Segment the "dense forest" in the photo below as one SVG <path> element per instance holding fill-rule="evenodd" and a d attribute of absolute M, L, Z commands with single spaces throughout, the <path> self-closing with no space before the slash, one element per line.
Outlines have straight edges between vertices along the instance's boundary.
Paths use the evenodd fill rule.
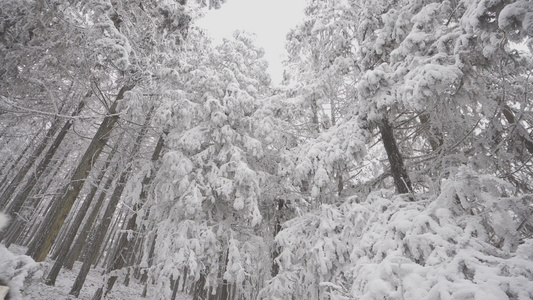
<path fill-rule="evenodd" d="M 1 247 L 24 246 L 26 257 L 38 262 L 25 269 L 21 264 L 0 264 L 0 275 L 27 284 L 55 285 L 58 275 L 77 264 L 79 272 L 68 294 L 78 297 L 91 268 L 101 269 L 102 280 L 92 299 L 104 299 L 115 285 L 141 284 L 140 297 L 156 289 L 159 299 L 175 299 L 179 291 L 195 300 L 280 299 L 533 299 L 533 114 L 532 110 L 533 30 L 533 1 L 523 0 L 308 0 L 303 20 L 287 34 L 287 57 L 282 85 L 272 85 L 263 50 L 255 45 L 253 35 L 239 31 L 216 47 L 195 23 L 207 10 L 220 8 L 224 0 L 1 0 L 0 9 L 0 209 L 12 219 L 0 234 Z"/>

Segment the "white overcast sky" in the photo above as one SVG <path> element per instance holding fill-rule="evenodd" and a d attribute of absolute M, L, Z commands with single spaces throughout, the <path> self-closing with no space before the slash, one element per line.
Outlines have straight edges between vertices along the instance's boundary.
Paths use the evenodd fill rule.
<path fill-rule="evenodd" d="M 235 30 L 243 30 L 256 34 L 256 44 L 265 49 L 265 58 L 269 63 L 269 71 L 275 84 L 279 83 L 282 78 L 282 69 L 281 62 L 286 52 L 285 47 L 285 38 L 288 31 L 302 21 L 304 16 L 303 10 L 305 6 L 306 0 L 228 0 L 219 10 L 210 10 L 203 19 L 196 22 L 199 26 L 205 28 L 214 39 L 216 44 L 220 43 L 223 37 L 231 37 Z"/>

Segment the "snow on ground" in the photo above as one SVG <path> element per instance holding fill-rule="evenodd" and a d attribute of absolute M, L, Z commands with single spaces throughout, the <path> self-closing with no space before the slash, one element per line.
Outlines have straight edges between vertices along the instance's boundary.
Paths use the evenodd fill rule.
<path fill-rule="evenodd" d="M 26 249 L 17 245 L 13 245 L 7 250 L 5 246 L 0 244 L 0 278 L 8 278 L 10 281 L 12 300 L 38 300 L 48 300 L 91 299 L 95 291 L 102 285 L 104 278 L 101 274 L 102 269 L 93 269 L 89 272 L 84 286 L 78 299 L 68 294 L 81 266 L 81 263 L 76 263 L 73 270 L 63 269 L 57 279 L 55 286 L 49 286 L 44 284 L 44 277 L 53 264 L 53 260 L 42 263 L 37 263 L 29 257 L 24 255 Z M 143 286 L 132 281 L 129 286 L 122 285 L 120 279 L 106 299 L 113 300 L 135 300 L 158 299 L 157 290 L 153 287 L 148 286 L 148 294 L 146 298 L 141 297 Z M 182 294 L 177 296 L 177 300 L 190 300 L 189 295 Z"/>

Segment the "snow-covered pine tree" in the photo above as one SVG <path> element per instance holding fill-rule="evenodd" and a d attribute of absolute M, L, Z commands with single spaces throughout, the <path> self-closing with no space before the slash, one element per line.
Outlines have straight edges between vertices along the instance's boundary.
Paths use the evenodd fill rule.
<path fill-rule="evenodd" d="M 253 298 L 270 273 L 270 254 L 263 238 L 260 226 L 262 219 L 261 207 L 270 203 L 263 203 L 260 191 L 266 176 L 260 161 L 264 153 L 263 144 L 254 137 L 255 125 L 252 118 L 261 98 L 268 96 L 270 79 L 266 73 L 267 64 L 262 60 L 263 50 L 254 46 L 252 37 L 246 33 L 236 32 L 233 39 L 227 40 L 208 55 L 198 60 L 184 77 L 186 81 L 181 92 L 169 106 L 169 113 L 160 113 L 158 122 L 168 128 L 167 151 L 162 158 L 161 167 L 154 176 L 153 191 L 141 213 L 145 218 L 144 224 L 153 231 L 149 234 L 156 237 L 150 272 L 164 292 L 160 297 L 169 298 L 176 283 L 189 289 L 194 299 L 215 293 L 219 297 Z M 149 242 L 146 248 L 153 246 Z"/>
<path fill-rule="evenodd" d="M 91 168 L 105 164 L 98 159 L 117 124 L 122 125 L 142 123 L 146 113 L 158 104 L 157 100 L 167 95 L 165 86 L 177 76 L 175 70 L 180 64 L 179 54 L 187 35 L 191 15 L 198 15 L 200 7 L 208 4 L 201 1 L 193 1 L 187 6 L 182 5 L 186 1 L 164 1 L 156 3 L 142 3 L 126 1 L 56 1 L 52 3 L 38 1 L 6 1 L 1 3 L 2 21 L 2 62 L 2 100 L 5 108 L 20 113 L 34 113 L 49 118 L 52 122 L 45 121 L 43 126 L 32 126 L 49 128 L 39 152 L 31 157 L 34 161 L 23 166 L 26 173 L 38 161 L 38 157 L 56 132 L 51 130 L 60 127 L 55 120 L 69 119 L 66 125 L 78 118 L 68 112 L 79 106 L 74 100 L 82 99 L 91 105 L 91 115 L 83 115 L 79 119 L 88 121 L 82 125 L 84 135 L 95 135 L 90 145 L 77 141 L 70 145 L 74 149 L 62 149 L 75 155 L 78 147 L 87 151 L 80 153 L 78 162 L 71 157 L 68 165 L 54 182 L 63 183 L 59 178 L 70 172 L 68 187 L 64 185 L 53 199 L 52 207 L 36 236 L 28 252 L 38 260 L 43 260 L 52 247 L 66 220 L 84 186 L 85 181 L 91 177 Z M 48 157 L 49 150 L 36 169 L 35 174 L 40 174 L 40 166 Z M 209 6 L 217 6 L 224 1 L 210 0 Z M 15 184 L 31 184 L 17 180 Z M 44 204 L 43 211 L 47 210 L 48 204 Z M 23 122 L 27 128 L 32 123 Z M 32 117 L 33 123 L 39 117 Z M 10 187 L 9 193 L 16 191 Z M 69 244 L 68 239 L 60 239 Z M 96 132 L 92 126 L 99 128 Z M 56 147 L 53 143 L 49 149 Z"/>
<path fill-rule="evenodd" d="M 413 179 L 410 198 L 394 195 L 386 181 L 384 190 L 353 194 L 342 199 L 338 205 L 324 205 L 285 223 L 276 240 L 281 249 L 278 259 L 280 272 L 260 294 L 265 299 L 305 298 L 310 299 L 382 298 L 391 299 L 463 299 L 492 297 L 496 299 L 527 299 L 533 295 L 531 288 L 531 239 L 524 229 L 529 222 L 531 201 L 529 194 L 529 140 L 529 90 L 528 70 L 531 53 L 521 53 L 511 42 L 529 42 L 531 6 L 527 1 L 502 2 L 497 1 L 331 1 L 331 6 L 350 7 L 352 17 L 345 31 L 354 34 L 349 39 L 354 46 L 352 75 L 355 79 L 357 92 L 348 120 L 356 122 L 358 130 L 383 126 L 385 119 L 390 125 L 405 167 L 399 179 Z M 332 13 L 331 8 L 312 13 L 318 21 Z M 366 172 L 364 176 L 383 181 L 381 176 Z M 311 7 L 329 7 L 323 3 L 310 2 Z M 371 150 L 368 139 L 359 139 Z M 326 28 L 335 22 L 321 22 Z"/>

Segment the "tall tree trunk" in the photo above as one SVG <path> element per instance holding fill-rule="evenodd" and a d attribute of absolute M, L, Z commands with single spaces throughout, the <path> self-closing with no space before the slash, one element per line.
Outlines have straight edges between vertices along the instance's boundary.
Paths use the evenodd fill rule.
<path fill-rule="evenodd" d="M 68 254 L 66 259 L 65 266 L 68 269 L 72 269 L 74 263 L 79 257 L 85 244 L 87 248 L 86 241 L 88 236 L 102 206 L 107 195 L 107 192 L 111 186 L 114 180 L 116 171 L 118 168 L 118 164 L 114 169 L 109 172 L 109 176 L 105 183 L 94 207 L 93 208 L 82 229 L 72 246 Z"/>
<path fill-rule="evenodd" d="M 15 191 L 17 187 L 21 184 L 29 171 L 34 165 L 38 158 L 47 146 L 49 144 L 49 140 L 53 137 L 59 128 L 60 122 L 59 118 L 54 118 L 50 127 L 46 133 L 45 136 L 38 146 L 35 148 L 31 155 L 4 190 L 0 197 L 0 210 L 7 206 L 12 195 Z"/>
<path fill-rule="evenodd" d="M 394 137 L 393 129 L 387 118 L 383 118 L 379 125 L 381 136 L 387 155 L 396 189 L 399 194 L 404 194 L 412 192 L 412 188 L 410 179 L 406 170 L 403 162 L 403 158 L 398 148 L 396 141 Z"/>
<path fill-rule="evenodd" d="M 99 247 L 100 251 L 93 263 L 93 268 L 96 268 L 99 264 L 103 267 L 108 265 L 107 258 L 110 251 L 112 251 L 114 245 L 116 244 L 118 236 L 117 228 L 119 223 L 123 222 L 126 216 L 124 210 L 120 210 L 117 212 L 115 207 L 115 211 L 111 217 L 111 222 L 106 230 L 106 234 L 101 245 Z"/>
<path fill-rule="evenodd" d="M 140 280 L 140 282 L 144 284 L 144 288 L 142 293 L 141 296 L 143 298 L 147 296 L 148 282 L 148 269 L 152 266 L 153 262 L 153 259 L 157 237 L 157 232 L 156 234 L 155 230 L 153 235 L 150 239 L 150 248 L 148 254 L 147 264 L 147 268 L 143 270 L 142 269 L 142 274 Z M 140 269 L 139 267 L 139 271 L 141 271 Z"/>
<path fill-rule="evenodd" d="M 7 207 L 6 211 L 11 214 L 15 214 L 19 212 L 21 207 L 28 197 L 32 188 L 36 183 L 47 168 L 49 164 L 63 140 L 73 124 L 72 120 L 67 120 L 63 127 L 60 131 L 42 159 L 38 165 L 34 173 L 29 177 L 24 185 L 19 192 Z M 72 114 L 73 117 L 77 116 L 81 111 L 85 105 L 85 101 L 80 101 L 77 108 Z"/>
<path fill-rule="evenodd" d="M 5 239 L 2 241 L 7 249 L 13 242 L 17 241 L 26 228 L 28 220 L 31 220 L 30 215 L 36 208 L 40 202 L 40 199 L 37 199 L 30 202 L 30 205 L 26 205 L 22 212 L 18 213 L 14 221 L 10 223 L 8 228 L 5 233 Z M 38 195 L 44 192 L 46 188 L 51 185 L 51 182 L 57 174 L 66 160 L 69 155 L 65 155 L 60 162 L 55 163 L 55 170 L 51 173 L 47 182 L 41 184 L 36 194 Z M 36 197 L 41 198 L 42 196 Z"/>
<path fill-rule="evenodd" d="M 3 177 L 1 181 L 0 182 L 0 189 L 4 191 L 4 186 L 8 179 L 12 177 L 11 174 L 14 168 L 15 169 L 17 165 L 18 167 L 19 162 L 24 158 L 27 153 L 31 148 L 31 146 L 32 142 L 30 142 L 18 156 L 16 160 L 7 168 L 8 165 L 11 159 L 7 159 L 2 167 L 2 171 Z M 7 205 L 7 203 L 0 202 L 0 209 L 4 206 L 2 205 Z M 33 140 L 37 139 L 41 131 L 39 131 L 35 136 Z"/>
<path fill-rule="evenodd" d="M 90 268 L 100 253 L 100 249 L 110 224 L 117 205 L 124 187 L 126 181 L 129 174 L 126 171 L 122 172 L 104 213 L 103 219 L 91 236 L 87 245 L 89 249 L 92 249 L 84 261 L 72 288 L 70 294 L 78 297 L 87 275 Z"/>
<path fill-rule="evenodd" d="M 43 239 L 43 235 L 46 234 L 45 230 L 51 226 L 52 219 L 51 216 L 57 213 L 60 209 L 62 205 L 60 201 L 63 196 L 68 192 L 68 185 L 64 185 L 60 190 L 58 194 L 52 198 L 52 200 L 47 203 L 47 207 L 42 210 L 38 215 L 45 215 L 45 217 L 32 232 L 32 238 L 25 255 L 32 256 L 39 252 L 39 250 L 42 244 L 39 242 Z"/>
<path fill-rule="evenodd" d="M 35 201 L 32 216 L 27 219 L 32 221 L 25 224 L 28 228 L 25 233 L 24 240 L 24 244 L 20 244 L 22 245 L 30 247 L 32 242 L 36 237 L 35 233 L 39 230 L 44 220 L 43 216 L 47 215 L 50 210 L 54 208 L 53 205 L 53 199 L 61 195 L 65 192 L 65 186 L 70 174 L 70 173 L 65 174 L 63 180 L 59 180 L 59 178 L 55 177 L 47 182 L 51 185 L 45 188 L 41 186 L 40 192 L 51 191 L 51 193 L 47 196 L 51 196 L 51 198 L 45 199 L 44 195 L 41 197 L 39 197 L 39 201 Z M 68 158 L 68 154 L 63 160 L 63 162 Z"/>
<path fill-rule="evenodd" d="M 138 236 L 132 241 L 127 242 L 131 245 L 132 250 L 126 260 L 126 266 L 133 266 L 127 269 L 127 275 L 124 279 L 124 285 L 128 287 L 130 280 L 132 277 L 138 279 L 140 278 L 140 272 L 136 272 L 142 260 L 143 253 L 143 249 L 142 245 L 144 240 L 142 236 Z"/>
<path fill-rule="evenodd" d="M 128 257 L 128 251 L 132 251 L 132 248 L 134 239 L 128 240 L 129 232 L 135 232 L 137 229 L 136 223 L 137 217 L 137 213 L 144 204 L 146 200 L 149 187 L 153 178 L 153 175 L 151 176 L 144 176 L 142 183 L 142 189 L 139 198 L 139 202 L 134 205 L 134 213 L 129 219 L 125 227 L 125 232 L 121 233 L 112 258 L 112 262 L 107 271 L 109 274 L 109 272 L 123 268 L 125 264 L 125 258 Z M 164 144 L 164 136 L 162 135 L 159 139 L 151 158 L 152 166 L 158 161 Z M 118 277 L 119 276 L 111 276 L 108 280 L 104 296 L 106 296 L 112 289 Z M 151 174 L 156 173 L 152 170 Z"/>
<path fill-rule="evenodd" d="M 276 212 L 274 230 L 273 237 L 274 239 L 281 230 L 282 216 L 282 215 L 285 208 L 285 201 L 282 199 L 277 199 L 277 208 Z M 271 277 L 275 277 L 279 272 L 279 266 L 275 261 L 275 260 L 280 254 L 279 249 L 275 247 L 273 250 L 272 255 Z"/>
<path fill-rule="evenodd" d="M 209 296 L 205 288 L 206 279 L 204 274 L 200 274 L 200 277 L 198 281 L 194 283 L 191 289 L 190 293 L 192 297 L 193 300 L 201 300 L 205 299 Z"/>
<path fill-rule="evenodd" d="M 179 283 L 180 277 L 178 277 L 178 278 L 174 280 L 171 277 L 172 287 L 172 294 L 170 300 L 176 300 L 177 293 L 179 289 Z"/>
<path fill-rule="evenodd" d="M 119 101 L 123 99 L 125 93 L 134 87 L 129 85 L 121 88 L 115 100 L 109 109 L 108 115 L 104 119 L 84 154 L 69 183 L 66 194 L 60 200 L 61 206 L 57 211 L 53 211 L 47 218 L 51 222 L 45 222 L 44 225 L 50 223 L 49 227 L 42 227 L 38 234 L 38 238 L 33 248 L 37 249 L 36 253 L 31 253 L 35 261 L 39 262 L 44 261 L 56 238 L 62 225 L 82 188 L 87 177 L 107 142 L 114 127 L 119 117 L 116 113 L 116 109 Z"/>
<path fill-rule="evenodd" d="M 89 242 L 93 251 L 89 256 L 89 258 L 84 261 L 81 269 L 70 292 L 71 295 L 78 296 L 81 289 L 84 283 L 91 264 L 94 262 L 100 251 L 95 251 L 95 249 L 100 249 L 106 232 L 107 232 L 117 205 L 119 201 L 127 181 L 131 173 L 131 163 L 133 162 L 141 147 L 141 143 L 145 136 L 147 131 L 153 109 L 153 107 L 147 115 L 142 128 L 134 143 L 130 158 L 127 164 L 129 166 L 120 175 L 116 186 L 111 197 L 101 222 L 98 227 L 95 236 L 93 236 Z"/>
<path fill-rule="evenodd" d="M 113 147 L 107 158 L 105 163 L 91 189 L 85 198 L 72 224 L 69 228 L 65 238 L 62 242 L 56 257 L 56 260 L 51 270 L 48 275 L 45 283 L 48 285 L 54 285 L 60 270 L 64 264 L 72 244 L 84 218 L 89 208 L 107 169 L 109 168 L 118 150 L 118 148 L 121 143 L 123 135 L 121 135 Z"/>

